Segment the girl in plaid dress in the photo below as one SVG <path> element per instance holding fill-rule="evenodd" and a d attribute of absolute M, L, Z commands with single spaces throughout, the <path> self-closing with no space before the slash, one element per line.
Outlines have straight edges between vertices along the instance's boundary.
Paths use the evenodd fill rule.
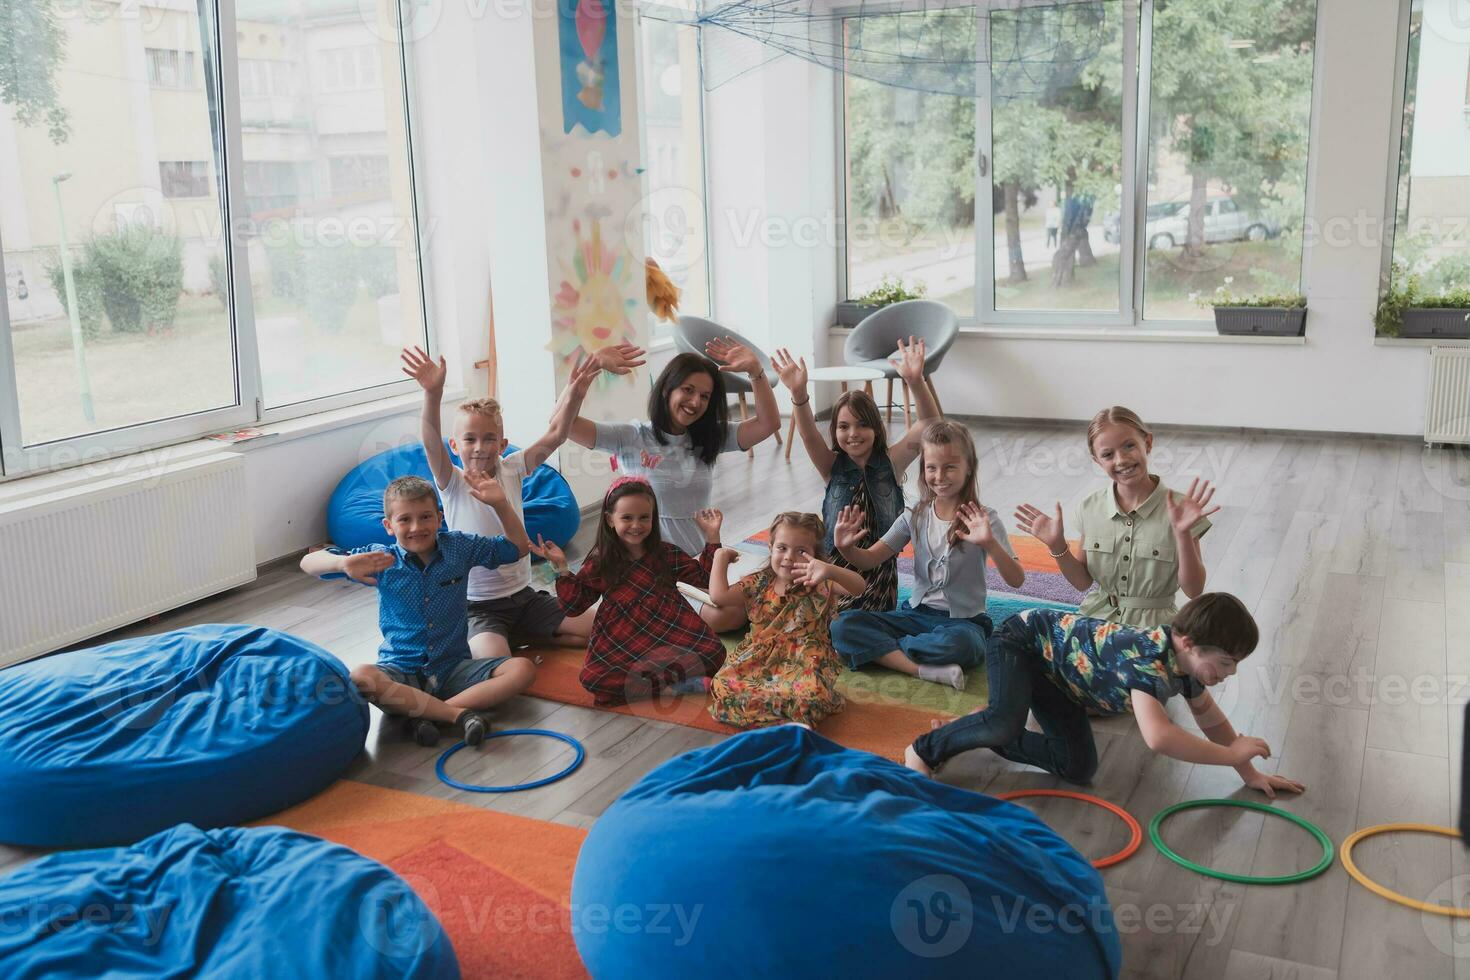
<path fill-rule="evenodd" d="M 676 589 L 677 581 L 707 589 L 713 556 L 719 547 L 720 512 L 702 509 L 695 517 L 708 543 L 697 560 L 660 538 L 656 498 L 649 482 L 628 476 L 614 482 L 604 501 L 596 546 L 575 576 L 569 572 L 564 553 L 554 544 L 540 540 L 531 549 L 551 563 L 557 571 L 557 595 L 569 615 L 577 615 L 602 600 L 593 622 L 587 657 L 579 678 L 599 706 L 613 706 L 653 695 L 661 690 L 711 676 L 724 663 L 723 644 Z"/>

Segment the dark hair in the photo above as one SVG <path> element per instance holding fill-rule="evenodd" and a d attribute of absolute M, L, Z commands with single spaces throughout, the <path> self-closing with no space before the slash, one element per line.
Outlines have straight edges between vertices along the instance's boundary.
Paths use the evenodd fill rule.
<path fill-rule="evenodd" d="M 1204 593 L 1190 601 L 1174 616 L 1171 625 L 1174 632 L 1187 637 L 1195 644 L 1221 649 L 1237 661 L 1245 658 L 1255 649 L 1259 641 L 1259 628 L 1245 605 L 1236 597 L 1226 592 Z"/>
<path fill-rule="evenodd" d="M 872 455 L 887 455 L 889 449 L 887 439 L 887 428 L 880 411 L 873 398 L 861 389 L 854 389 L 843 393 L 835 402 L 832 408 L 829 431 L 832 450 L 836 453 L 847 455 L 838 442 L 837 431 L 840 412 L 846 407 L 857 419 L 860 424 L 873 430 L 874 440 Z"/>
<path fill-rule="evenodd" d="M 712 388 L 708 410 L 687 428 L 692 447 L 703 464 L 712 466 L 723 449 L 728 429 L 728 412 L 726 390 L 718 365 L 704 356 L 693 353 L 680 353 L 668 364 L 656 379 L 649 397 L 648 412 L 655 436 L 661 446 L 666 444 L 665 434 L 672 434 L 674 424 L 669 409 L 669 398 L 692 373 L 703 372 L 711 378 Z"/>
<path fill-rule="evenodd" d="M 434 487 L 427 481 L 417 476 L 404 476 L 392 480 L 385 489 L 383 501 L 384 515 L 389 517 L 392 501 L 411 501 L 428 498 L 434 501 L 437 508 L 437 496 Z"/>
<path fill-rule="evenodd" d="M 631 496 L 640 495 L 647 496 L 652 504 L 652 528 L 644 543 L 645 552 L 659 585 L 673 586 L 672 570 L 664 559 L 657 500 L 650 483 L 638 478 L 624 478 L 615 482 L 604 498 L 594 548 L 588 558 L 607 588 L 624 580 L 632 562 L 624 545 L 610 525 L 609 519 L 618 501 Z"/>

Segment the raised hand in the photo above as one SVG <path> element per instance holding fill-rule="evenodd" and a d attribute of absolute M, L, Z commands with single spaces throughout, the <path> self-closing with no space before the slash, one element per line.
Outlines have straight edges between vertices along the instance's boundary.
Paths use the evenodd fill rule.
<path fill-rule="evenodd" d="M 397 559 L 392 553 L 383 551 L 373 551 L 346 556 L 342 568 L 343 573 L 353 580 L 368 586 L 377 586 L 377 574 L 393 566 Z"/>
<path fill-rule="evenodd" d="M 1246 786 L 1264 793 L 1270 799 L 1275 799 L 1277 791 L 1303 794 L 1306 788 L 1304 784 L 1279 775 L 1264 773 L 1256 770 L 1249 776 L 1245 777 L 1244 782 Z"/>
<path fill-rule="evenodd" d="M 956 515 L 960 525 L 960 539 L 985 548 L 995 540 L 987 514 L 977 503 L 970 500 L 960 507 Z"/>
<path fill-rule="evenodd" d="M 834 543 L 838 549 L 860 546 L 861 542 L 866 530 L 864 513 L 861 509 L 853 505 L 849 505 L 840 512 L 834 528 Z"/>
<path fill-rule="evenodd" d="M 1049 515 L 1030 504 L 1022 504 L 1016 510 L 1014 516 L 1021 530 L 1035 537 L 1048 547 L 1051 553 L 1059 553 L 1066 545 L 1065 534 L 1061 504 L 1057 502 L 1054 515 Z"/>
<path fill-rule="evenodd" d="M 645 351 L 632 343 L 625 343 L 602 348 L 593 354 L 593 359 L 597 361 L 602 369 L 618 375 L 625 375 L 644 364 Z"/>
<path fill-rule="evenodd" d="M 538 534 L 535 542 L 530 545 L 529 549 L 532 553 L 548 562 L 560 574 L 564 574 L 567 570 L 567 559 L 561 548 L 552 541 L 548 541 Z"/>
<path fill-rule="evenodd" d="M 1194 478 L 1185 496 L 1177 497 L 1171 493 L 1166 495 L 1166 505 L 1170 522 L 1176 532 L 1186 533 L 1200 520 L 1217 512 L 1221 509 L 1219 505 L 1208 507 L 1215 491 L 1208 481 Z"/>
<path fill-rule="evenodd" d="M 574 397 L 580 401 L 585 398 L 592 384 L 604 369 L 596 357 L 584 358 L 580 357 L 569 376 L 567 386 L 572 392 Z"/>
<path fill-rule="evenodd" d="M 728 370 L 753 376 L 762 373 L 758 357 L 750 348 L 730 338 L 715 338 L 706 344 L 707 355 Z"/>
<path fill-rule="evenodd" d="M 740 552 L 733 548 L 726 547 L 718 550 L 713 557 L 717 560 L 724 558 L 727 564 L 736 564 L 740 559 Z"/>
<path fill-rule="evenodd" d="M 425 391 L 442 392 L 445 385 L 447 370 L 445 359 L 441 356 L 436 364 L 420 347 L 404 348 L 400 355 L 403 373 L 417 381 Z"/>
<path fill-rule="evenodd" d="M 813 558 L 806 560 L 795 563 L 792 567 L 793 581 L 800 584 L 812 587 L 829 578 L 833 567 L 826 562 Z"/>
<path fill-rule="evenodd" d="M 498 481 L 488 473 L 465 470 L 463 477 L 472 496 L 476 499 L 492 507 L 499 507 L 507 502 L 505 491 Z"/>
<path fill-rule="evenodd" d="M 719 542 L 723 519 L 722 511 L 712 508 L 706 508 L 697 511 L 693 516 L 694 521 L 704 535 L 707 542 Z"/>
<path fill-rule="evenodd" d="M 787 348 L 778 348 L 772 356 L 772 364 L 778 373 L 781 382 L 794 396 L 804 393 L 808 384 L 808 371 L 803 357 L 794 359 Z"/>
<path fill-rule="evenodd" d="M 901 337 L 898 341 L 898 353 L 889 359 L 896 366 L 900 376 L 912 388 L 924 383 L 925 353 L 925 341 L 921 338 L 917 339 L 911 336 L 906 342 Z"/>

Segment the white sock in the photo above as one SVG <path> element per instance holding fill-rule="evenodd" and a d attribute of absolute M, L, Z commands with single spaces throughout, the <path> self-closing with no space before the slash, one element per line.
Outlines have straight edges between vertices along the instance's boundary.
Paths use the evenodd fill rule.
<path fill-rule="evenodd" d="M 946 684 L 959 691 L 964 691 L 966 680 L 963 669 L 958 665 L 918 665 L 918 677 L 923 680 L 935 683 Z"/>

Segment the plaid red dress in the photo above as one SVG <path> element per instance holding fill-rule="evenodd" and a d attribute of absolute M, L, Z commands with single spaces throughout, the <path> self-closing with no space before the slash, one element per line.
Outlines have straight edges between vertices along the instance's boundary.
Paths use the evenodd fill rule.
<path fill-rule="evenodd" d="M 673 585 L 659 585 L 646 555 L 631 565 L 624 581 L 608 586 L 589 562 L 574 575 L 562 575 L 556 579 L 557 594 L 568 616 L 578 615 L 602 599 L 592 627 L 587 657 L 579 678 L 599 706 L 615 705 L 655 694 L 660 689 L 694 677 L 710 677 L 722 666 L 726 652 L 721 642 Z M 665 541 L 662 555 L 676 580 L 707 589 L 713 557 L 720 545 L 708 544 L 697 560 Z"/>

